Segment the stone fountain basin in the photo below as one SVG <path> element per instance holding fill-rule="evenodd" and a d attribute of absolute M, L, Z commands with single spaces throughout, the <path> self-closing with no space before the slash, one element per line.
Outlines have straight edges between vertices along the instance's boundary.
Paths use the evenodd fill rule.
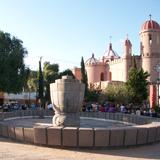
<path fill-rule="evenodd" d="M 25 143 L 29 143 L 37 145 L 41 145 L 53 147 L 113 147 L 111 148 L 120 147 L 137 146 L 147 144 L 155 143 L 160 141 L 160 122 L 159 118 L 155 118 L 142 116 L 132 115 L 117 113 L 108 113 L 90 112 L 92 113 L 84 112 L 80 112 L 81 120 L 81 127 L 52 127 L 52 119 L 53 113 L 45 110 L 25 110 L 27 111 L 22 111 L 6 113 L 0 113 L 0 136 L 13 139 Z M 41 119 L 38 117 L 42 117 L 42 114 L 45 118 Z"/>
<path fill-rule="evenodd" d="M 127 122 L 118 121 L 116 120 L 102 119 L 98 118 L 84 117 L 80 117 L 80 127 L 89 128 L 87 127 L 96 128 L 116 128 L 121 127 L 134 126 L 135 124 Z M 21 117 L 17 118 L 12 118 L 4 121 L 3 124 L 6 125 L 20 127 L 25 127 L 32 128 L 36 126 L 40 126 L 51 127 L 53 126 L 52 121 L 52 117 L 39 118 L 25 117 Z"/>

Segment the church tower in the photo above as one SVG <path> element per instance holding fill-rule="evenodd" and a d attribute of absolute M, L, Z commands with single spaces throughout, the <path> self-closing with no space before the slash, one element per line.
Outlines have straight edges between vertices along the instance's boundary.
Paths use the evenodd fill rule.
<path fill-rule="evenodd" d="M 142 25 L 140 33 L 140 49 L 142 60 L 142 68 L 150 74 L 150 77 L 147 79 L 151 82 L 153 82 L 157 80 L 158 76 L 158 74 L 155 69 L 155 66 L 160 63 L 160 25 L 155 21 L 151 19 L 151 17 L 150 15 L 150 20 L 147 21 Z"/>
<path fill-rule="evenodd" d="M 124 43 L 124 57 L 130 57 L 132 54 L 132 46 L 131 42 L 128 38 L 128 36 Z"/>
<path fill-rule="evenodd" d="M 85 67 L 87 72 L 88 79 L 88 83 L 89 85 L 91 84 L 95 84 L 93 83 L 104 81 L 106 80 L 105 67 L 106 67 L 105 63 L 101 62 L 94 57 L 94 54 L 92 54 L 92 57 L 88 59 L 85 63 Z"/>
<path fill-rule="evenodd" d="M 124 64 L 123 62 L 124 66 L 124 80 L 122 81 L 126 82 L 128 79 L 128 75 L 130 67 L 131 62 L 132 50 L 132 46 L 131 42 L 128 38 L 128 36 L 124 43 L 124 49 L 123 60 Z"/>

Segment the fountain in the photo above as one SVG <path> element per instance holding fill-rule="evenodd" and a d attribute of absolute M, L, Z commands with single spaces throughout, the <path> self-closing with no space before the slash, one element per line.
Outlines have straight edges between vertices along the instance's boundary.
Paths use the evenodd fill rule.
<path fill-rule="evenodd" d="M 84 95 L 85 85 L 79 81 L 75 79 L 74 80 L 72 76 L 63 76 L 62 79 L 59 79 L 55 81 L 55 83 L 50 84 L 50 88 L 51 100 L 54 107 L 55 113 L 55 114 L 53 117 L 53 126 L 79 126 L 80 124 L 80 118 L 79 113 L 81 105 L 82 106 Z"/>
<path fill-rule="evenodd" d="M 150 117 L 118 113 L 100 112 L 79 112 L 81 106 L 83 102 L 85 85 L 77 80 L 70 76 L 63 76 L 62 79 L 55 80 L 55 83 L 50 84 L 51 98 L 52 102 L 54 106 L 55 114 L 49 110 L 20 110 L 12 112 L 4 112 L 0 113 L 0 136 L 17 140 L 17 141 L 26 142 L 38 145 L 65 147 L 117 147 L 136 146 L 140 145 L 145 144 L 155 143 L 160 141 L 160 120 Z M 44 118 L 40 120 L 39 116 L 43 112 Z"/>

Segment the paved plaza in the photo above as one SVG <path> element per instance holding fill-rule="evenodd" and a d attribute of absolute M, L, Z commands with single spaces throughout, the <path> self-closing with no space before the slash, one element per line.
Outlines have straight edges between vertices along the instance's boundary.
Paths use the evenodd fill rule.
<path fill-rule="evenodd" d="M 135 147 L 122 149 L 113 149 L 115 150 L 107 149 L 84 149 L 86 148 L 80 149 L 61 149 L 51 148 L 26 144 L 19 143 L 8 139 L 2 138 L 0 138 L 0 160 L 106 160 L 137 160 L 135 159 L 143 160 L 160 159 L 160 143 L 151 145 Z"/>

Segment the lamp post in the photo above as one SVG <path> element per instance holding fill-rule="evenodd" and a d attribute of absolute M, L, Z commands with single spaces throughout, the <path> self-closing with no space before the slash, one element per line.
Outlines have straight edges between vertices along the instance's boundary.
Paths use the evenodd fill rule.
<path fill-rule="evenodd" d="M 29 95 L 28 99 L 29 98 L 28 102 L 29 108 L 31 105 L 31 85 L 29 83 L 28 87 Z"/>
<path fill-rule="evenodd" d="M 159 91 L 160 77 L 160 64 L 157 64 L 155 67 L 155 69 L 158 73 L 158 77 L 156 81 L 157 87 L 157 101 L 158 99 L 157 103 L 159 108 Z"/>

